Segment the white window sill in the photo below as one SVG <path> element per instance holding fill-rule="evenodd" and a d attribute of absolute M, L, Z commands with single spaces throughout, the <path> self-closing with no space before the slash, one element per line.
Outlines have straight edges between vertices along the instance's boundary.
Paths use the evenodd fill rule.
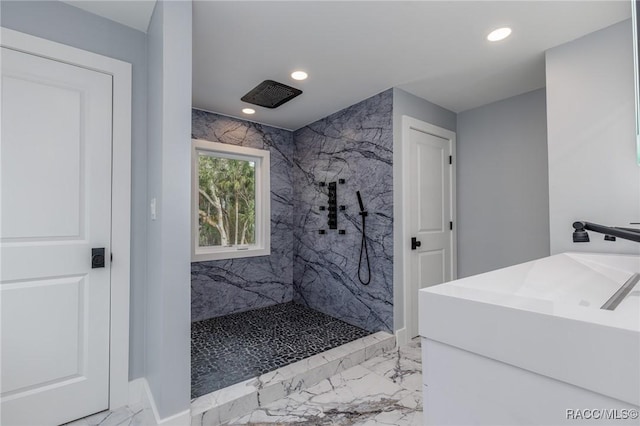
<path fill-rule="evenodd" d="M 192 256 L 192 262 L 210 261 L 215 260 L 220 260 L 249 257 L 266 256 L 270 255 L 270 248 L 260 248 L 256 247 L 240 248 L 235 248 L 230 248 L 209 250 L 205 249 L 197 249 L 195 253 Z"/>

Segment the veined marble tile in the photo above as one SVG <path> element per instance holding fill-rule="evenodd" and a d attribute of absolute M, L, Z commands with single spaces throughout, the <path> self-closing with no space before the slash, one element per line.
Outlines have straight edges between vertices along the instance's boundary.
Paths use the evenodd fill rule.
<path fill-rule="evenodd" d="M 369 337 L 373 342 L 374 340 L 377 342 L 365 345 L 365 359 L 367 360 L 387 352 L 391 349 L 395 347 L 395 338 L 388 338 L 389 334 L 380 332 L 367 337 Z"/>
<path fill-rule="evenodd" d="M 208 426 L 218 424 L 247 413 L 315 385 L 329 377 L 357 366 L 366 360 L 366 350 L 373 345 L 376 349 L 370 353 L 375 353 L 382 348 L 393 348 L 395 343 L 394 335 L 384 332 L 378 332 L 373 335 L 367 336 L 333 349 L 281 368 L 277 370 L 192 400 L 192 426 Z"/>
<path fill-rule="evenodd" d="M 140 405 L 122 407 L 114 411 L 105 411 L 65 424 L 64 426 L 145 426 L 156 425 L 155 419 L 153 413 L 150 408 L 146 408 Z"/>
<path fill-rule="evenodd" d="M 385 380 L 380 376 L 361 366 L 356 366 L 337 374 L 300 393 L 309 396 L 308 403 L 319 404 L 325 407 L 336 407 L 345 404 L 353 404 L 354 402 L 365 401 L 371 402 L 389 398 L 399 400 L 405 397 L 407 393 L 400 387 L 392 382 Z"/>
<path fill-rule="evenodd" d="M 268 423 L 277 423 L 342 424 L 358 424 L 378 419 L 382 422 L 386 417 L 393 420 L 408 419 L 415 419 L 416 408 L 405 404 L 411 393 L 383 377 L 360 366 L 356 366 L 322 381 L 309 389 L 293 394 L 288 397 L 267 405 L 246 416 L 232 420 L 229 424 Z"/>
<path fill-rule="evenodd" d="M 359 364 L 361 359 L 364 360 L 364 350 L 359 350 L 352 355 L 353 357 L 346 355 L 342 358 L 336 359 L 319 364 L 315 362 L 306 363 L 305 360 L 298 362 L 289 370 L 286 378 L 277 374 L 273 375 L 269 374 L 268 382 L 263 382 L 263 375 L 257 379 L 260 388 L 259 392 L 260 406 L 264 405 L 284 397 L 296 391 L 308 388 L 326 378 Z M 315 364 L 315 366 L 306 368 L 305 365 L 309 366 Z"/>
<path fill-rule="evenodd" d="M 393 326 L 393 173 L 392 90 L 388 90 L 297 130 L 294 134 L 295 147 L 294 160 L 294 265 L 293 273 L 294 300 L 347 322 L 371 331 L 391 331 Z M 358 268 L 362 230 L 356 191 L 360 191 L 368 213 L 366 225 L 367 240 L 371 263 L 371 281 L 369 285 L 362 285 L 358 278 Z M 344 230 L 344 235 L 327 228 L 327 210 L 320 211 L 318 207 L 327 205 L 327 187 L 319 184 L 336 181 L 343 178 L 345 183 L 337 185 L 337 204 L 347 207 L 337 212 L 338 228 Z M 325 229 L 327 234 L 319 235 L 319 229 Z"/>
<path fill-rule="evenodd" d="M 192 110 L 192 136 L 199 139 L 266 150 L 270 150 L 271 220 L 271 255 L 265 256 L 202 262 L 191 263 L 191 293 L 192 321 L 196 321 L 291 301 L 293 297 L 292 281 L 293 267 L 293 137 L 290 131 L 198 110 Z"/>
<path fill-rule="evenodd" d="M 191 401 L 191 411 L 192 417 L 199 415 L 204 412 L 213 409 L 224 407 L 237 401 L 245 399 L 250 400 L 254 399 L 257 407 L 257 389 L 255 385 L 255 379 L 249 379 L 244 381 L 196 398 Z"/>
<path fill-rule="evenodd" d="M 423 415 L 422 411 L 416 411 L 399 409 L 380 413 L 372 419 L 369 419 L 362 423 L 358 423 L 359 425 L 366 426 L 418 426 L 423 425 Z"/>
<path fill-rule="evenodd" d="M 378 332 L 317 355 L 284 367 L 273 372 L 262 375 L 257 379 L 260 405 L 264 405 L 288 395 L 293 392 L 308 388 L 324 379 L 362 363 L 374 355 L 393 348 L 395 344 L 395 337 L 385 332 Z"/>
<path fill-rule="evenodd" d="M 364 362 L 362 366 L 383 376 L 391 380 L 395 383 L 404 388 L 418 392 L 422 390 L 422 376 L 420 344 L 419 339 L 414 339 L 406 346 L 400 347 Z"/>
<path fill-rule="evenodd" d="M 418 369 L 414 374 L 412 370 L 409 376 L 420 373 L 420 342 L 417 338 L 407 345 L 381 355 L 328 378 L 305 390 L 295 392 L 286 397 L 262 406 L 251 413 L 231 420 L 228 424 L 292 424 L 329 425 L 372 425 L 417 426 L 422 424 L 422 392 L 411 385 L 407 386 L 406 380 L 394 381 L 390 370 L 386 368 L 387 363 L 399 360 L 400 366 L 409 365 Z"/>
<path fill-rule="evenodd" d="M 192 133 L 194 138 L 270 150 L 271 157 L 271 256 L 192 263 L 192 317 L 195 321 L 294 300 L 369 331 L 393 330 L 393 173 L 392 90 L 388 90 L 293 132 L 197 110 L 192 111 Z M 371 263 L 371 283 L 365 286 L 358 281 L 358 260 L 362 230 L 355 191 L 361 191 L 367 210 L 367 239 Z M 318 184 L 345 178 L 345 183 L 338 185 L 338 204 L 347 208 L 338 212 L 338 229 L 346 230 L 344 235 L 331 230 L 319 237 L 318 230 L 327 228 L 326 211 L 319 211 L 318 207 L 327 203 L 326 187 L 322 188 Z"/>
<path fill-rule="evenodd" d="M 214 406 L 205 411 L 195 415 L 192 410 L 191 425 L 194 426 L 216 426 L 225 422 L 234 417 L 258 408 L 259 404 L 257 397 L 257 393 L 255 391 L 228 402 L 219 406 Z"/>
<path fill-rule="evenodd" d="M 63 426 L 81 426 L 98 425 L 113 414 L 113 412 L 106 410 L 78 420 L 70 422 Z M 119 418 L 123 412 L 126 412 L 128 418 L 132 414 L 128 407 L 123 407 L 125 408 L 119 409 L 120 413 L 115 414 Z"/>

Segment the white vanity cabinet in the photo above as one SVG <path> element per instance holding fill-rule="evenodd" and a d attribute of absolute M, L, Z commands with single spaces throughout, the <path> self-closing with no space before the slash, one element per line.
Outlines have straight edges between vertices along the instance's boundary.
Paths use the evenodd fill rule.
<path fill-rule="evenodd" d="M 633 282 L 640 269 L 640 256 L 566 253 L 420 290 L 420 334 L 422 339 L 425 425 L 487 425 L 640 424 L 637 416 L 640 403 L 640 284 Z M 599 308 L 626 283 L 632 283 L 631 288 L 613 311 Z"/>

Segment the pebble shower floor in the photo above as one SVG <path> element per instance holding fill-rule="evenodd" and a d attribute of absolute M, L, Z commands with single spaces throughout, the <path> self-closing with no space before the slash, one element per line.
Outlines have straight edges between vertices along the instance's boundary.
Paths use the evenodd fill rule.
<path fill-rule="evenodd" d="M 257 376 L 365 336 L 372 333 L 304 306 L 291 302 L 258 309 L 209 319 L 192 323 L 191 328 L 192 339 L 191 350 L 191 397 L 195 398 Z"/>

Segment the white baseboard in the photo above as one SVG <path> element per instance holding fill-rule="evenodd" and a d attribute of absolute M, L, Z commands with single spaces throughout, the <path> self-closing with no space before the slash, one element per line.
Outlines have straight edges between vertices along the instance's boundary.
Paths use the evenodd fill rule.
<path fill-rule="evenodd" d="M 407 329 L 405 328 L 401 328 L 403 329 L 400 329 L 395 332 L 396 342 L 396 346 L 402 346 L 408 344 L 409 341 L 407 335 Z"/>
<path fill-rule="evenodd" d="M 166 417 L 158 421 L 156 415 L 156 420 L 158 425 L 165 426 L 191 426 L 191 416 L 190 409 L 186 410 L 176 414 L 169 417 Z"/>
<path fill-rule="evenodd" d="M 146 408 L 150 409 L 153 413 L 156 425 L 160 426 L 191 426 L 191 415 L 190 408 L 184 411 L 165 418 L 161 418 L 158 412 L 156 404 L 146 378 L 138 378 L 129 382 L 129 405 L 131 406 L 140 404 Z"/>
<path fill-rule="evenodd" d="M 129 395 L 128 406 L 134 406 L 142 404 L 145 402 L 146 395 L 145 385 L 146 380 L 143 378 L 139 378 L 129 381 Z"/>

